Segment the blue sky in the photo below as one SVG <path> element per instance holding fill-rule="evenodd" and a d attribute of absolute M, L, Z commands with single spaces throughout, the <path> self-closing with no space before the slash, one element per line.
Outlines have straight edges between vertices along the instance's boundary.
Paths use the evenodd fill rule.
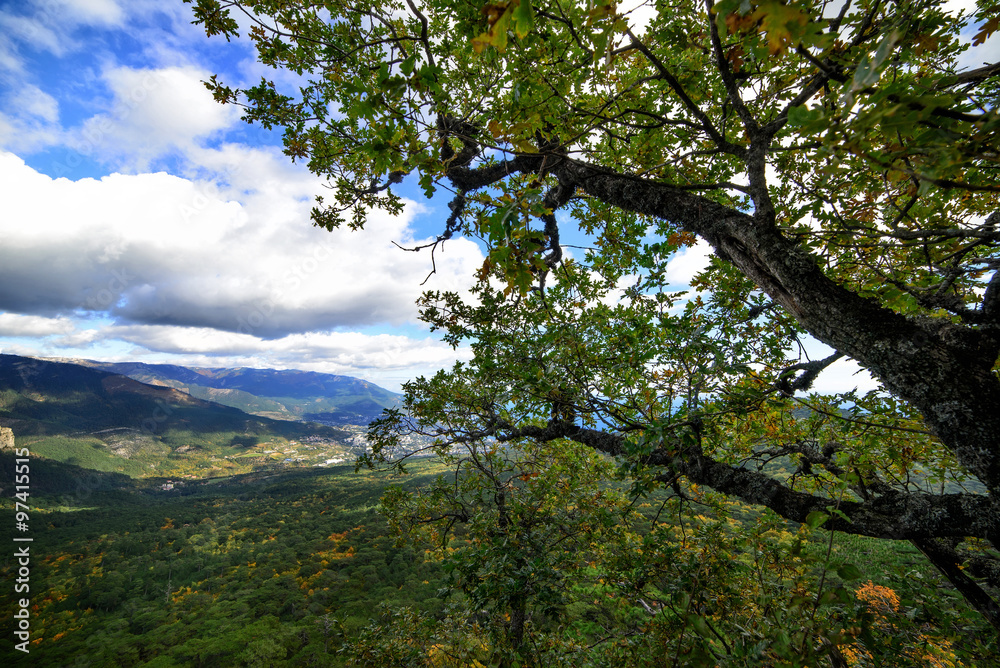
<path fill-rule="evenodd" d="M 440 230 L 443 204 L 415 200 L 399 218 L 374 211 L 365 233 L 326 232 L 310 226 L 307 215 L 314 196 L 323 192 L 321 182 L 280 153 L 276 134 L 242 124 L 237 109 L 216 104 L 201 82 L 215 72 L 234 85 L 283 76 L 258 65 L 247 45 L 207 39 L 191 22 L 190 7 L 178 1 L 49 0 L 0 4 L 0 124 L 0 177 L 6 195 L 0 228 L 0 347 L 6 353 L 222 366 L 298 368 L 364 377 L 393 390 L 403 381 L 469 356 L 441 343 L 416 321 L 415 300 L 430 269 L 427 254 L 404 253 L 393 246 L 427 239 Z M 426 287 L 462 290 L 483 259 L 479 248 L 468 240 L 452 240 L 439 256 L 438 271 Z"/>
<path fill-rule="evenodd" d="M 242 124 L 237 109 L 216 104 L 201 82 L 214 73 L 233 86 L 289 76 L 258 65 L 248 44 L 208 38 L 191 23 L 190 7 L 179 0 L 0 0 L 0 175 L 4 202 L 0 225 L 0 351 L 14 354 L 222 366 L 296 368 L 362 377 L 397 391 L 401 382 L 469 357 L 466 350 L 453 351 L 417 321 L 414 301 L 424 288 L 463 290 L 482 261 L 481 249 L 469 240 L 453 239 L 438 256 L 437 273 L 421 288 L 430 267 L 427 253 L 402 253 L 392 243 L 411 244 L 437 235 L 447 214 L 446 202 L 425 202 L 414 188 L 402 191 L 414 199 L 399 218 L 373 211 L 364 233 L 326 232 L 310 226 L 308 214 L 314 196 L 323 192 L 322 182 L 281 154 L 275 134 Z M 676 260 L 671 272 L 680 288 L 703 263 L 707 250 L 699 247 Z M 851 385 L 854 369 L 844 365 L 839 376 Z M 986 50 L 997 53 L 995 38 Z"/>

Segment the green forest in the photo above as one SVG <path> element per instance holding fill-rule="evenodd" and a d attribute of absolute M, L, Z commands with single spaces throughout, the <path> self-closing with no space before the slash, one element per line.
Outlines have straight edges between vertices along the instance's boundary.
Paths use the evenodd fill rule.
<path fill-rule="evenodd" d="M 169 322 L 226 335 L 226 345 L 157 343 L 157 349 L 221 356 L 238 348 L 263 356 L 287 337 L 309 365 L 328 352 L 405 376 L 402 398 L 357 381 L 328 403 L 303 386 L 322 374 L 211 371 L 216 383 L 200 393 L 276 415 L 329 420 L 344 428 L 274 420 L 100 371 L 0 358 L 0 418 L 30 455 L 4 453 L 3 506 L 31 536 L 30 601 L 4 590 L 2 604 L 33 631 L 17 666 L 324 666 L 524 668 L 1000 666 L 1000 65 L 988 48 L 1000 34 L 1000 7 L 995 1 L 887 0 L 651 0 L 633 6 L 611 0 L 175 0 L 210 48 L 240 64 L 200 81 L 215 101 L 324 185 L 309 203 L 311 224 L 335 235 L 366 234 L 396 215 L 399 251 L 422 252 L 428 273 L 405 331 L 438 335 L 443 352 L 419 372 L 396 356 L 309 346 L 308 341 L 343 334 L 356 320 L 334 318 L 343 286 L 331 285 L 319 319 L 294 324 L 279 306 L 320 300 L 302 284 L 267 300 L 255 334 L 192 298 L 188 314 L 128 310 L 128 298 L 88 315 L 125 335 Z M 430 282 L 459 240 L 477 259 L 460 280 Z M 22 577 L 27 546 L 3 559 L 5 581 Z M 26 331 L 65 331 L 64 323 L 10 320 Z M 435 232 L 407 227 L 414 211 L 436 218 Z M 76 308 L 64 299 L 38 309 L 61 317 Z M 383 409 L 365 429 L 345 420 Z M 250 398 L 250 387 L 282 406 Z"/>
<path fill-rule="evenodd" d="M 711 495 L 690 488 L 691 502 L 678 507 L 659 492 L 632 497 L 622 483 L 601 483 L 587 489 L 558 487 L 562 528 L 554 534 L 540 524 L 516 538 L 470 526 L 446 537 L 416 534 L 386 521 L 386 512 L 408 497 L 434 499 L 436 487 L 453 485 L 452 473 L 439 462 L 419 461 L 403 476 L 349 467 L 321 469 L 274 468 L 232 477 L 202 479 L 171 491 L 160 490 L 159 479 L 135 480 L 33 457 L 31 465 L 38 495 L 32 495 L 31 653 L 12 653 L 10 666 L 277 666 L 708 665 L 710 648 L 726 649 L 728 665 L 762 665 L 785 652 L 787 665 L 799 665 L 803 638 L 820 630 L 842 640 L 841 651 L 851 665 L 992 666 L 997 647 L 986 626 L 910 543 L 851 538 L 785 522 L 772 513 L 710 500 Z M 525 640 L 533 649 L 515 664 L 499 639 L 509 633 L 512 594 L 530 591 Z M 524 480 L 521 492 L 535 511 L 556 512 L 537 501 L 551 492 L 543 474 Z M 564 511 L 569 497 L 578 503 L 599 503 L 574 515 Z M 3 578 L 12 583 L 17 565 L 7 558 Z M 12 474 L 14 457 L 3 454 L 4 475 Z M 14 609 L 10 588 L 4 592 L 3 608 Z M 522 555 L 531 575 L 510 562 Z M 637 591 L 636 577 L 654 586 Z M 523 530 L 530 516 L 521 508 Z"/>
<path fill-rule="evenodd" d="M 296 2 L 265 0 L 188 0 L 194 21 L 220 50 L 249 49 L 266 74 L 249 82 L 223 70 L 204 81 L 214 98 L 257 128 L 280 131 L 284 154 L 326 182 L 311 211 L 312 223 L 337 235 L 363 231 L 375 209 L 403 215 L 413 198 L 438 206 L 436 234 L 401 246 L 430 255 L 430 274 L 455 237 L 473 242 L 485 256 L 469 287 L 429 289 L 418 299 L 421 321 L 464 356 L 450 367 L 406 382 L 403 404 L 370 425 L 366 466 L 399 471 L 413 438 L 425 438 L 451 475 L 416 493 L 389 491 L 380 503 L 393 533 L 435 546 L 465 603 L 451 617 L 426 625 L 408 616 L 351 645 L 371 665 L 761 666 L 989 665 L 1000 628 L 1000 202 L 1000 65 L 988 46 L 1000 30 L 1000 8 L 991 0 L 955 4 L 932 0 L 660 0 L 637 3 L 563 0 Z M 847 369 L 864 370 L 872 385 L 825 383 Z M 688 278 L 677 267 L 701 252 L 706 262 Z"/>
<path fill-rule="evenodd" d="M 345 665 L 338 653 L 346 633 L 355 633 L 379 614 L 378 605 L 411 606 L 430 614 L 440 614 L 444 604 L 434 594 L 442 585 L 441 566 L 412 547 L 396 547 L 376 509 L 385 481 L 372 474 L 355 474 L 350 467 L 268 472 L 200 481 L 174 491 L 162 491 L 155 480 L 138 482 L 32 459 L 32 472 L 49 493 L 32 496 L 33 561 L 31 579 L 32 643 L 29 654 L 7 653 L 15 666 Z M 13 582 L 17 564 L 4 563 L 4 580 Z M 13 610 L 10 588 L 4 592 L 4 610 Z M 430 472 L 415 476 L 408 484 L 421 485 Z M 4 473 L 12 473 L 12 459 L 4 455 Z"/>

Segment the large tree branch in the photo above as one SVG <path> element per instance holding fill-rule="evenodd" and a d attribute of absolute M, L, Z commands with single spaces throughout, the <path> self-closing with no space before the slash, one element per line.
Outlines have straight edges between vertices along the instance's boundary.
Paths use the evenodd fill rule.
<path fill-rule="evenodd" d="M 555 169 L 562 183 L 575 185 L 599 200 L 628 211 L 669 221 L 707 240 L 722 259 L 729 261 L 776 301 L 816 338 L 853 358 L 877 376 L 888 389 L 920 410 L 930 428 L 972 473 L 993 491 L 1000 492 L 1000 384 L 991 371 L 1000 350 L 1000 334 L 992 327 L 970 327 L 930 318 L 907 318 L 836 283 L 825 274 L 814 257 L 765 220 L 722 205 L 707 198 L 666 185 L 567 159 Z"/>
<path fill-rule="evenodd" d="M 842 352 L 835 352 L 826 358 L 800 363 L 790 366 L 782 371 L 776 383 L 776 388 L 783 394 L 790 396 L 796 392 L 809 390 L 813 383 L 821 372 L 844 356 Z"/>
<path fill-rule="evenodd" d="M 962 566 L 963 558 L 945 541 L 928 538 L 912 539 L 913 544 L 926 556 L 978 612 L 1000 633 L 1000 607 L 994 599 L 974 580 L 964 571 Z"/>
<path fill-rule="evenodd" d="M 942 83 L 942 88 L 952 87 L 967 84 L 973 84 L 982 82 L 989 78 L 996 76 L 1000 76 L 1000 63 L 994 63 L 977 69 L 961 73 L 949 78 Z"/>
<path fill-rule="evenodd" d="M 699 445 L 683 448 L 661 447 L 649 454 L 638 456 L 647 466 L 663 466 L 673 474 L 680 474 L 697 484 L 706 486 L 749 503 L 768 507 L 788 520 L 803 523 L 812 511 L 831 515 L 824 528 L 852 534 L 901 540 L 920 540 L 930 537 L 978 537 L 994 542 L 1000 540 L 1000 512 L 989 496 L 972 494 L 932 494 L 888 490 L 865 501 L 836 501 L 829 498 L 795 491 L 765 474 L 717 461 L 701 452 Z M 613 457 L 630 457 L 628 443 L 623 435 L 585 428 L 563 421 L 553 421 L 544 426 L 527 425 L 518 427 L 497 422 L 476 436 L 482 438 L 488 434 L 501 443 L 527 438 L 543 441 L 566 438 Z M 831 506 L 836 506 L 848 519 L 830 513 Z"/>

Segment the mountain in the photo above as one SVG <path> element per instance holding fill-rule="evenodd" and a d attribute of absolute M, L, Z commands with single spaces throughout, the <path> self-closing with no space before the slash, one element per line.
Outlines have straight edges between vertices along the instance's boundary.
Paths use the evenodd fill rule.
<path fill-rule="evenodd" d="M 270 419 L 194 397 L 187 392 L 161 385 L 148 385 L 122 375 L 75 364 L 0 354 L 0 425 L 14 429 L 18 447 L 30 447 L 33 454 L 98 470 L 124 473 L 131 476 L 238 473 L 278 461 L 313 463 L 349 457 L 349 448 L 344 444 L 352 435 L 332 427 L 311 423 Z"/>
<path fill-rule="evenodd" d="M 192 368 L 174 365 L 131 362 L 113 363 L 77 360 L 79 364 L 126 376 L 141 382 L 175 388 L 194 396 L 263 416 L 290 419 L 307 419 L 332 424 L 366 424 L 377 417 L 383 409 L 398 406 L 402 396 L 369 382 L 352 377 L 306 371 L 240 368 Z"/>

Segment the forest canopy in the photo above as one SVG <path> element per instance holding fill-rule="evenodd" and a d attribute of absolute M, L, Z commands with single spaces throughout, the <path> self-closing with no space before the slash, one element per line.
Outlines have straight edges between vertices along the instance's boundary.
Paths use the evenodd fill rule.
<path fill-rule="evenodd" d="M 441 490 L 437 505 L 390 500 L 402 528 L 473 522 L 488 507 L 499 530 L 482 534 L 484 541 L 518 528 L 515 515 L 505 514 L 506 489 L 525 494 L 560 494 L 546 467 L 563 467 L 567 476 L 595 453 L 616 465 L 569 481 L 599 505 L 590 475 L 603 470 L 607 481 L 622 478 L 633 500 L 660 489 L 677 503 L 723 503 L 720 498 L 763 506 L 809 528 L 913 542 L 995 629 L 1000 629 L 1000 63 L 968 62 L 1000 27 L 1000 6 L 979 0 L 975 10 L 958 14 L 937 1 L 688 0 L 649 2 L 630 8 L 603 0 L 362 0 L 349 2 L 188 0 L 208 35 L 250 39 L 262 64 L 296 74 L 300 85 L 287 88 L 263 78 L 255 87 L 236 89 L 213 77 L 207 84 L 221 103 L 242 105 L 245 121 L 283 130 L 285 153 L 329 181 L 330 193 L 317 197 L 313 223 L 331 229 L 361 227 L 373 206 L 397 212 L 404 206 L 397 185 L 417 182 L 426 196 L 448 198 L 450 213 L 428 251 L 432 259 L 458 234 L 478 239 L 488 251 L 471 296 L 428 292 L 421 301 L 422 318 L 454 345 L 471 345 L 475 358 L 469 363 L 408 384 L 406 406 L 372 427 L 376 458 L 391 460 L 398 438 L 417 432 L 434 438 L 437 450 L 479 483 L 479 502 L 468 502 L 472 489 Z M 810 391 L 824 369 L 844 358 L 856 361 L 879 382 L 878 391 L 829 395 Z M 667 264 L 700 240 L 714 252 L 709 266 L 681 291 L 669 284 Z M 733 637 L 720 631 L 706 661 L 720 661 Z M 627 544 L 574 515 L 580 532 Z M 835 665 L 843 638 L 794 646 L 825 647 Z M 634 601 L 650 601 L 649 581 L 634 575 Z M 828 345 L 833 353 L 808 359 L 807 336 Z M 587 241 L 569 248 L 560 241 L 572 231 Z M 663 551 L 673 538 L 650 531 Z"/>

